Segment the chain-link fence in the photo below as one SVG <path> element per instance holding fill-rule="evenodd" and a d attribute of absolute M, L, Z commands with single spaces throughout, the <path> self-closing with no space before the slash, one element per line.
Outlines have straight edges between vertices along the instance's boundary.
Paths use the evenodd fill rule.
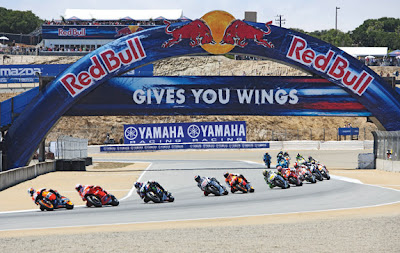
<path fill-rule="evenodd" d="M 55 144 L 55 155 L 57 159 L 68 159 L 81 158 L 85 158 L 89 155 L 87 155 L 88 145 L 88 139 L 84 139 L 76 138 L 68 136 L 59 136 Z"/>
<path fill-rule="evenodd" d="M 397 161 L 400 161 L 400 131 L 375 131 L 373 132 L 374 138 L 374 152 L 377 159 Z"/>

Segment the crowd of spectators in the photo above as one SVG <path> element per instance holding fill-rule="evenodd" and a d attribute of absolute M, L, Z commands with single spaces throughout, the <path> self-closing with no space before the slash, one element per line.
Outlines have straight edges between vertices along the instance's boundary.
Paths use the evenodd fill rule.
<path fill-rule="evenodd" d="M 130 20 L 106 21 L 100 21 L 94 20 L 90 21 L 76 20 L 64 20 L 66 21 L 60 20 L 56 20 L 46 21 L 45 20 L 44 25 L 77 25 L 81 26 L 86 25 L 92 25 L 96 26 L 103 25 L 114 25 L 112 26 L 119 25 L 131 25 L 146 26 L 157 25 L 161 25 L 163 24 L 163 20 L 159 20 L 142 21 Z"/>
<path fill-rule="evenodd" d="M 36 55 L 37 53 L 37 48 L 33 47 L 22 46 L 16 45 L 6 45 L 0 44 L 0 54 L 19 55 Z"/>
<path fill-rule="evenodd" d="M 82 45 L 84 46 L 75 45 L 77 46 L 72 45 L 70 46 L 63 46 L 45 47 L 40 47 L 39 50 L 42 51 L 46 51 L 51 52 L 49 51 L 62 52 L 90 52 L 95 50 L 96 48 L 96 46 L 88 46 Z"/>

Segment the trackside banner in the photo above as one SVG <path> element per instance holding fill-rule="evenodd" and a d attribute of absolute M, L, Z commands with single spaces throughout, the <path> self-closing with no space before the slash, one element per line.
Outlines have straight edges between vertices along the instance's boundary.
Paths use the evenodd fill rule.
<path fill-rule="evenodd" d="M 0 83 L 30 83 L 39 82 L 39 77 L 34 73 L 39 73 L 43 76 L 56 76 L 70 66 L 70 64 L 37 64 L 35 65 L 4 65 L 0 66 Z"/>
<path fill-rule="evenodd" d="M 156 145 L 152 144 L 136 145 L 113 145 L 101 146 L 100 149 L 101 152 L 121 152 L 144 151 L 169 150 L 195 149 L 245 149 L 264 148 L 266 149 L 270 147 L 268 142 L 229 143 L 202 143 L 190 144 L 186 143 L 180 144 L 160 144 Z"/>
<path fill-rule="evenodd" d="M 128 125 L 124 125 L 124 144 L 144 144 L 167 143 L 184 143 L 219 142 L 229 142 L 246 141 L 246 121 L 234 121 L 232 122 L 203 122 L 181 123 L 146 124 Z"/>

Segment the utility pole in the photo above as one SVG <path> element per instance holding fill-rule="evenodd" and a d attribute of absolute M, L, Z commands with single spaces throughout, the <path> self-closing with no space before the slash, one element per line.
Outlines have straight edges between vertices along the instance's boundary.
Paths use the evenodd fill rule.
<path fill-rule="evenodd" d="M 336 7 L 336 11 L 335 20 L 335 30 L 337 30 L 337 17 L 338 9 L 340 9 L 340 7 Z"/>
<path fill-rule="evenodd" d="M 282 27 L 282 22 L 284 25 L 286 20 L 284 19 L 282 19 L 282 17 L 284 15 L 277 15 L 277 18 L 279 18 L 274 20 L 277 22 L 278 22 L 280 27 Z"/>

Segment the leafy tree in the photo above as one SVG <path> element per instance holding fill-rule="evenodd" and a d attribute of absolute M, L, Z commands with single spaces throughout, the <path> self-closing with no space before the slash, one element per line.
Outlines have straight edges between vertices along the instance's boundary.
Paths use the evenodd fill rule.
<path fill-rule="evenodd" d="M 18 33 L 27 34 L 33 31 L 44 22 L 38 17 L 30 11 L 17 11 L 11 10 L 1 7 L 0 8 L 0 32 L 13 33 Z"/>
<path fill-rule="evenodd" d="M 388 47 L 391 49 L 400 49 L 400 19 L 390 18 L 385 17 L 378 19 L 369 19 L 367 20 L 353 31 L 351 36 L 356 46 L 375 47 Z"/>

